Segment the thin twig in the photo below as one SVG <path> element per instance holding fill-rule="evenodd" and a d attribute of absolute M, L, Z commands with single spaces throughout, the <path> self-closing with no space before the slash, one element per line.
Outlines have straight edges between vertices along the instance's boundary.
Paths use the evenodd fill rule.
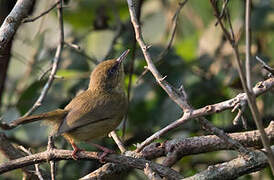
<path fill-rule="evenodd" d="M 124 139 L 126 131 L 127 122 L 128 118 L 128 114 L 130 109 L 130 106 L 131 93 L 132 83 L 133 85 L 132 79 L 134 71 L 134 67 L 136 58 L 137 45 L 137 41 L 135 37 L 135 33 L 131 33 L 133 37 L 132 40 L 133 48 L 132 46 L 131 60 L 129 66 L 129 80 L 127 89 L 127 93 L 128 107 L 127 112 L 124 119 L 122 126 L 122 139 Z M 137 13 L 136 11 L 137 21 L 140 21 L 141 14 L 141 10 L 143 2 L 143 0 L 139 0 L 137 3 L 136 7 Z"/>
<path fill-rule="evenodd" d="M 40 75 L 39 80 L 40 82 L 52 69 L 52 65 L 49 67 Z"/>
<path fill-rule="evenodd" d="M 17 148 L 13 147 L 15 146 L 11 144 L 4 133 L 0 133 L 0 151 L 4 156 L 10 160 L 11 160 L 23 157 L 25 156 L 25 154 Z M 25 175 L 26 174 L 29 178 L 37 175 L 34 174 L 35 171 L 35 167 L 33 166 L 23 167 L 22 169 Z M 44 172 L 43 175 L 46 175 Z"/>
<path fill-rule="evenodd" d="M 55 161 L 50 161 L 50 168 L 51 176 L 51 180 L 55 180 L 56 178 L 56 165 Z"/>
<path fill-rule="evenodd" d="M 126 150 L 122 142 L 118 136 L 115 131 L 112 131 L 110 134 L 110 135 L 113 139 L 119 148 L 122 154 L 126 151 Z"/>
<path fill-rule="evenodd" d="M 64 44 L 71 48 L 73 48 L 73 49 L 81 51 L 81 47 L 79 45 L 72 43 L 68 42 L 64 42 Z"/>
<path fill-rule="evenodd" d="M 62 48 L 63 50 L 64 38 L 64 32 L 63 19 L 62 0 L 59 0 L 60 4 L 59 3 L 57 14 L 58 14 L 59 26 L 59 42 L 56 51 L 55 56 L 53 60 L 52 69 L 49 78 L 47 82 L 43 88 L 39 97 L 36 101 L 32 107 L 24 116 L 27 116 L 31 114 L 38 108 L 42 105 L 42 103 L 48 92 L 53 82 L 54 78 L 55 75 L 58 68 L 59 63 L 61 58 Z"/>
<path fill-rule="evenodd" d="M 50 164 L 51 180 L 55 180 L 56 178 L 56 164 L 54 160 L 52 160 L 51 159 Z M 54 148 L 55 150 L 54 139 L 53 141 L 53 136 L 49 136 L 48 139 L 47 151 L 49 152 L 53 150 Z"/>
<path fill-rule="evenodd" d="M 51 6 L 49 9 L 43 12 L 39 15 L 33 18 L 26 19 L 22 21 L 22 23 L 26 23 L 33 22 L 43 16 L 47 14 L 57 6 L 60 2 L 59 0 L 52 5 Z"/>
<path fill-rule="evenodd" d="M 35 173 L 37 176 L 39 180 L 44 180 L 44 179 L 41 173 L 39 168 L 39 164 L 35 164 L 34 167 L 35 165 Z M 31 151 L 26 149 L 25 147 L 21 146 L 17 147 L 22 150 L 24 152 L 29 155 L 32 155 L 32 152 Z"/>
<path fill-rule="evenodd" d="M 224 15 L 227 8 L 227 7 L 229 0 L 224 0 L 223 7 L 222 5 L 222 10 L 219 17 L 221 19 Z"/>
<path fill-rule="evenodd" d="M 260 57 L 256 56 L 256 59 L 262 64 L 263 68 L 267 70 L 267 71 L 273 75 L 274 75 L 274 68 L 271 67 L 264 62 Z"/>
<path fill-rule="evenodd" d="M 246 5 L 245 12 L 246 10 L 245 17 L 245 33 L 246 37 L 245 41 L 246 53 L 246 60 L 245 64 L 246 72 L 246 80 L 248 89 L 251 93 L 252 90 L 251 79 L 251 67 L 250 63 L 251 49 L 251 42 L 250 44 L 251 36 L 250 19 L 251 14 L 250 10 L 251 6 L 251 4 L 250 0 L 246 0 Z"/>
<path fill-rule="evenodd" d="M 93 58 L 85 53 L 81 48 L 78 48 L 80 47 L 76 45 L 71 43 L 65 42 L 64 43 L 65 45 L 73 50 L 80 55 L 86 58 L 95 64 L 99 64 L 99 61 L 97 59 Z"/>

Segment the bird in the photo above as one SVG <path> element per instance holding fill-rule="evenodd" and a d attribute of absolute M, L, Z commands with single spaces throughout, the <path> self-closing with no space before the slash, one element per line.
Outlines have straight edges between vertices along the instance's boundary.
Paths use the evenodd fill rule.
<path fill-rule="evenodd" d="M 122 61 L 125 59 L 129 52 L 129 48 L 121 54 L 118 58 L 103 61 L 95 67 L 91 74 L 88 89 L 84 91 L 72 99 L 68 105 L 63 109 L 58 109 L 48 112 L 20 118 L 6 125 L 0 125 L 4 129 L 11 129 L 20 125 L 41 120 L 52 127 L 54 137 L 62 135 L 71 145 L 73 149 L 72 157 L 77 160 L 77 153 L 83 149 L 77 147 L 76 142 L 81 141 L 87 141 L 105 136 L 112 131 L 119 125 L 127 111 L 128 103 L 124 83 L 124 70 Z M 104 155 L 108 154 L 107 148 L 98 145 L 95 147 L 98 147 L 104 151 Z"/>

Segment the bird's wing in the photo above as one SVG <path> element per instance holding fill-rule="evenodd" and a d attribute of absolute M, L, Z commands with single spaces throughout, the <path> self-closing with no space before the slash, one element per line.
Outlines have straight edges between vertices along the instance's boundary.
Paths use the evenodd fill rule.
<path fill-rule="evenodd" d="M 65 109 L 70 111 L 69 112 L 60 125 L 58 129 L 57 135 L 63 134 L 64 133 L 87 125 L 90 124 L 109 119 L 113 116 L 113 111 L 110 109 L 106 109 L 107 105 L 112 103 L 111 97 L 107 98 L 102 98 L 100 95 L 99 97 L 95 95 L 89 94 L 91 93 L 86 91 L 77 96 L 69 103 Z"/>

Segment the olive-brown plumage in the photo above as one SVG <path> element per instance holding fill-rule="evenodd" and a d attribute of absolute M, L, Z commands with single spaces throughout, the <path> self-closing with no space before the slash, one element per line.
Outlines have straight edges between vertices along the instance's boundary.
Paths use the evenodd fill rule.
<path fill-rule="evenodd" d="M 40 120 L 46 120 L 52 125 L 53 133 L 56 135 L 63 135 L 72 145 L 76 153 L 77 147 L 74 143 L 74 141 L 85 141 L 104 136 L 113 130 L 118 126 L 126 112 L 127 108 L 127 100 L 124 88 L 124 71 L 122 62 L 130 50 L 126 50 L 119 58 L 104 61 L 96 66 L 90 76 L 90 81 L 88 89 L 72 99 L 70 103 L 63 109 L 59 109 L 45 113 L 22 118 L 16 120 L 11 123 L 9 127 L 15 127 L 22 124 Z"/>

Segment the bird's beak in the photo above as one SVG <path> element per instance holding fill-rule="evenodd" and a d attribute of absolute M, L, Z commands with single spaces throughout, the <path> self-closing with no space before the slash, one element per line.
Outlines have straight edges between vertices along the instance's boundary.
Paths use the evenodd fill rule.
<path fill-rule="evenodd" d="M 116 61 L 120 64 L 126 57 L 128 54 L 130 50 L 128 49 L 122 53 L 120 57 L 118 57 Z"/>

